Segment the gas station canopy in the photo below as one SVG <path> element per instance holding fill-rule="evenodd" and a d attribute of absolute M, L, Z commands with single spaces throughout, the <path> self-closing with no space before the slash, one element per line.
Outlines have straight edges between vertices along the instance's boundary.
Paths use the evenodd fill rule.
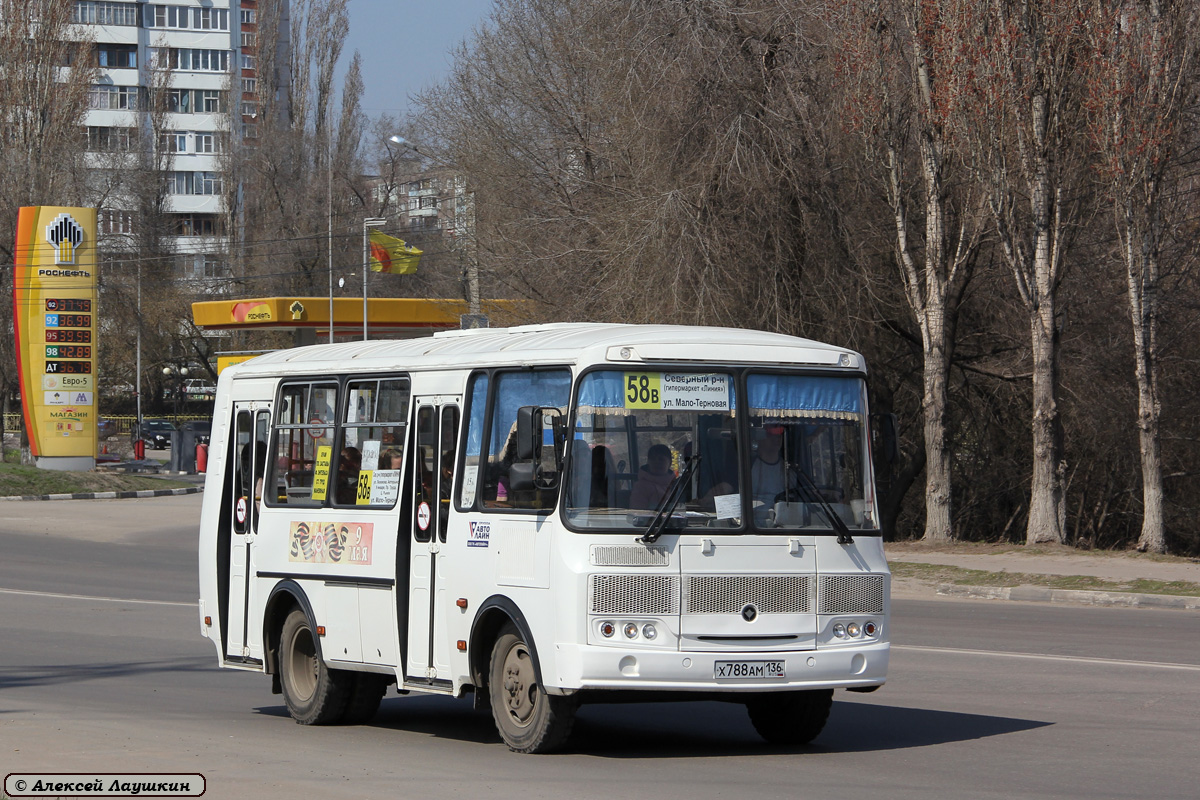
<path fill-rule="evenodd" d="M 207 330 L 236 330 L 270 329 L 284 331 L 305 331 L 318 336 L 328 334 L 330 323 L 330 299 L 326 297 L 265 297 L 192 303 L 195 326 Z M 465 327 L 481 327 L 486 318 L 482 315 L 469 315 L 467 301 L 451 299 L 369 298 L 366 307 L 368 332 L 375 336 L 406 337 L 426 335 L 435 331 Z M 359 298 L 333 298 L 333 334 L 344 336 L 362 335 L 364 302 Z M 513 310 L 511 301 L 487 301 L 482 314 Z"/>

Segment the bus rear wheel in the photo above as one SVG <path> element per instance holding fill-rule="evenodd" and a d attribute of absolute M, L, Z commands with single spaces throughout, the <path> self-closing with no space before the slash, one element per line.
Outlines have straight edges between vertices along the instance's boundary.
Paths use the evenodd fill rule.
<path fill-rule="evenodd" d="M 531 650 L 515 626 L 509 624 L 503 628 L 493 648 L 489 670 L 489 694 L 494 719 L 501 738 L 512 751 L 523 753 L 546 753 L 561 747 L 569 737 L 577 704 L 572 698 L 548 695 L 538 683 Z"/>
<path fill-rule="evenodd" d="M 746 706 L 750 719 L 757 732 L 769 743 L 780 745 L 797 745 L 810 743 L 821 732 L 828 718 L 832 703 L 833 689 L 824 689 L 782 694 L 774 693 L 757 694 L 746 700 Z"/>
<path fill-rule="evenodd" d="M 289 614 L 281 628 L 279 664 L 282 690 L 290 714 L 299 724 L 322 725 L 340 721 L 346 710 L 350 686 L 347 673 L 328 668 L 319 657 L 315 635 L 304 612 L 296 608 Z"/>

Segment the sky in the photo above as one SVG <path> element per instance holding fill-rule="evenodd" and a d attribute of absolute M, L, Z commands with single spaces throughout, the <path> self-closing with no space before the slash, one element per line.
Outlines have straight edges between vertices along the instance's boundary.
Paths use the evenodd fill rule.
<path fill-rule="evenodd" d="M 448 73 L 450 51 L 470 35 L 474 27 L 488 18 L 494 0 L 349 0 L 350 30 L 342 61 L 342 75 L 355 50 L 360 51 L 365 88 L 363 106 L 367 115 L 374 117 L 387 113 L 399 119 L 409 108 L 409 97 L 438 82 Z"/>

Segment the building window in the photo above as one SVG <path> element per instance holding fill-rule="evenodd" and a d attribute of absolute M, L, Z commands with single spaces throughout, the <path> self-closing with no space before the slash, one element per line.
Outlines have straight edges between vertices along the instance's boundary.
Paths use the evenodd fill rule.
<path fill-rule="evenodd" d="M 227 105 L 224 92 L 220 90 L 200 90 L 172 89 L 168 91 L 167 110 L 172 113 L 203 113 L 207 114 L 216 113 L 225 113 Z"/>
<path fill-rule="evenodd" d="M 228 9 L 192 8 L 169 5 L 148 6 L 146 17 L 146 27 L 228 31 L 229 27 Z"/>
<path fill-rule="evenodd" d="M 137 46 L 133 45 L 105 43 L 96 45 L 95 51 L 95 66 L 107 68 L 137 68 Z"/>
<path fill-rule="evenodd" d="M 256 23 L 256 9 L 241 9 L 241 23 L 244 25 Z"/>
<path fill-rule="evenodd" d="M 248 140 L 257 138 L 257 125 L 249 123 L 242 124 L 242 138 Z"/>
<path fill-rule="evenodd" d="M 171 132 L 162 134 L 162 151 L 170 153 L 187 153 L 187 134 L 182 132 Z"/>
<path fill-rule="evenodd" d="M 196 149 L 196 153 L 203 154 L 211 154 L 217 152 L 215 142 L 215 136 L 211 133 L 195 133 Z"/>
<path fill-rule="evenodd" d="M 98 216 L 99 233 L 103 235 L 133 234 L 133 212 L 101 209 Z"/>
<path fill-rule="evenodd" d="M 127 152 L 131 151 L 136 140 L 134 128 L 90 126 L 86 130 L 87 150 L 91 152 Z"/>
<path fill-rule="evenodd" d="M 72 15 L 72 23 L 79 24 L 110 25 L 117 26 L 137 26 L 138 22 L 137 5 L 133 3 L 117 2 L 97 2 L 93 0 L 77 0 Z"/>
<path fill-rule="evenodd" d="M 178 48 L 154 48 L 154 66 L 159 69 L 170 69 L 186 71 L 198 71 L 225 72 L 229 71 L 229 51 L 221 50 Z"/>
<path fill-rule="evenodd" d="M 241 80 L 243 93 L 254 94 L 257 90 L 257 79 L 253 78 L 242 78 Z"/>
<path fill-rule="evenodd" d="M 219 173 L 207 172 L 174 171 L 166 173 L 167 193 L 174 195 L 219 195 L 222 191 L 222 177 Z"/>
<path fill-rule="evenodd" d="M 241 68 L 247 70 L 255 70 L 255 58 L 252 54 L 241 53 Z"/>
<path fill-rule="evenodd" d="M 257 104 L 253 102 L 242 102 L 242 116 L 257 117 Z"/>
<path fill-rule="evenodd" d="M 89 108 L 95 110 L 139 110 L 139 86 L 129 86 L 94 85 L 89 89 Z"/>
<path fill-rule="evenodd" d="M 252 47 L 256 46 L 256 33 L 244 31 L 242 31 L 240 35 L 240 42 L 242 47 Z"/>
<path fill-rule="evenodd" d="M 224 232 L 220 215 L 208 214 L 185 214 L 176 216 L 173 228 L 174 234 L 178 236 L 207 236 L 220 235 Z"/>

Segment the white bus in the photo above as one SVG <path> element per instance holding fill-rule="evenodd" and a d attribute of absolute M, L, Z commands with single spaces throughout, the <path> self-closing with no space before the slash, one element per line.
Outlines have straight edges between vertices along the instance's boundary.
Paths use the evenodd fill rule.
<path fill-rule="evenodd" d="M 490 708 L 503 741 L 516 752 L 544 752 L 564 744 L 580 702 L 708 698 L 742 702 L 756 731 L 772 743 L 804 743 L 822 731 L 836 688 L 870 692 L 885 683 L 889 652 L 890 576 L 882 549 L 872 454 L 895 441 L 889 424 L 871 442 L 864 361 L 856 352 L 793 337 L 745 330 L 659 326 L 562 324 L 440 333 L 421 339 L 324 345 L 274 352 L 225 369 L 219 380 L 199 538 L 200 619 L 222 666 L 268 673 L 297 723 L 362 723 L 373 716 L 390 684 L 401 693 L 473 694 L 477 705 Z"/>

